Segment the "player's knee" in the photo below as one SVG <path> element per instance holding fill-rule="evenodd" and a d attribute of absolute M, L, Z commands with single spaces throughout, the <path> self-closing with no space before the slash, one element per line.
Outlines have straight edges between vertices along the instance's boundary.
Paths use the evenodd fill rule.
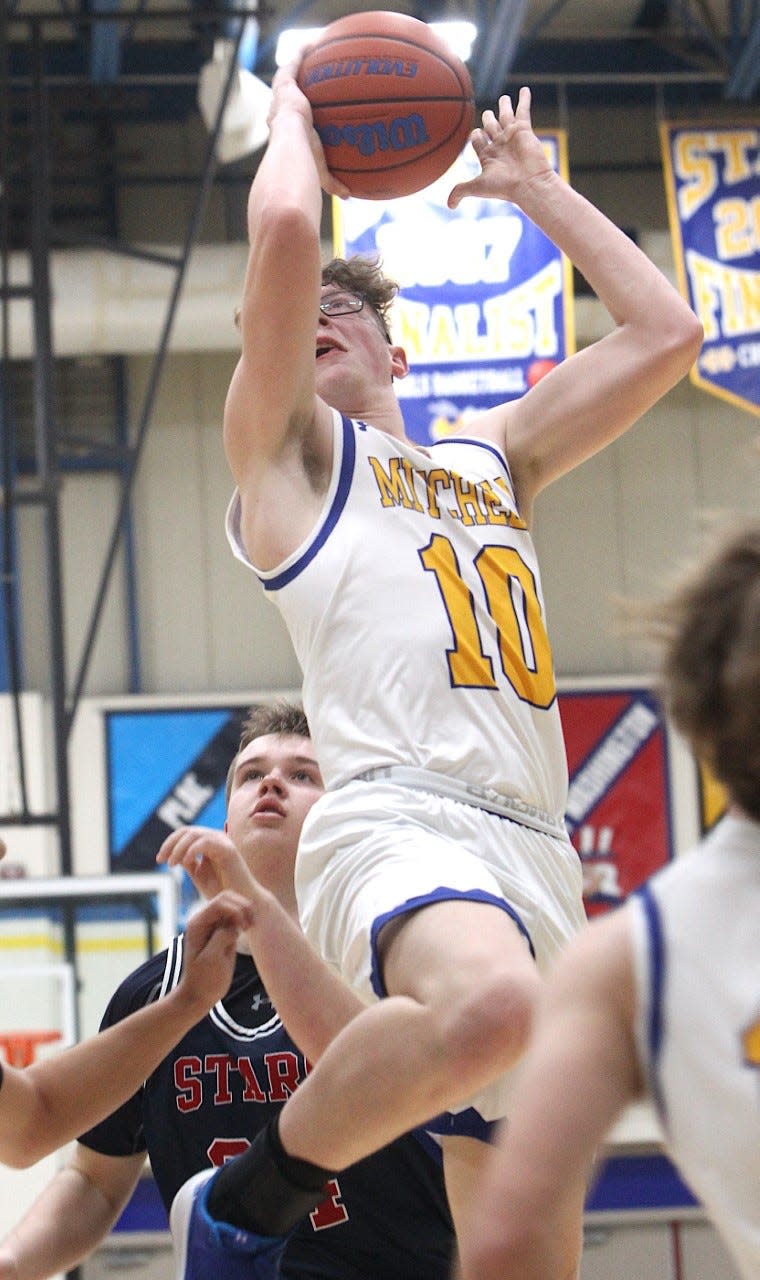
<path fill-rule="evenodd" d="M 523 1054 L 529 1042 L 541 979 L 534 970 L 527 968 L 519 973 L 499 972 L 484 976 L 479 985 L 464 993 L 449 1009 L 447 1035 L 450 1050 L 455 1044 L 456 1070 L 459 1075 L 489 1075 L 509 1069 Z"/>

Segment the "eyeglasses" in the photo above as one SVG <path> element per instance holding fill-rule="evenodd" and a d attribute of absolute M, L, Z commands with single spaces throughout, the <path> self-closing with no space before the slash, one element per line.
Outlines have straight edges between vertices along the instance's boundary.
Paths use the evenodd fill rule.
<path fill-rule="evenodd" d="M 328 317 L 361 312 L 366 300 L 365 295 L 345 290 L 339 290 L 325 296 L 319 303 L 319 310 Z M 390 334 L 387 325 L 380 314 L 370 307 L 370 311 L 377 322 L 386 341 L 391 342 Z"/>
<path fill-rule="evenodd" d="M 336 316 L 345 314 L 356 313 L 362 310 L 365 302 L 364 295 L 346 291 L 339 291 L 327 295 L 319 302 L 319 308 L 322 313 L 329 316 Z"/>

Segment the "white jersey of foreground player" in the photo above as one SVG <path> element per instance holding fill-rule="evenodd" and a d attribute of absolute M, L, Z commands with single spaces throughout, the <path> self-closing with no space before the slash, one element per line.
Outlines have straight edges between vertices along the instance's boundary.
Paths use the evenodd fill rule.
<path fill-rule="evenodd" d="M 659 1111 L 669 1147 L 677 1164 L 724 1238 L 746 1280 L 760 1277 L 760 823 L 731 814 L 694 850 L 654 877 L 630 902 L 638 1009 L 637 1040 L 644 1074 Z"/>

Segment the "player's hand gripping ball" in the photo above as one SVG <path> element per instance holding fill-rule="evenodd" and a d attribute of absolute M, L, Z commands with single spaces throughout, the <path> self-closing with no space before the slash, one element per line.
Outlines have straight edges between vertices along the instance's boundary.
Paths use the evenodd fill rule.
<path fill-rule="evenodd" d="M 465 145 L 474 124 L 473 89 L 467 68 L 427 24 L 407 15 L 372 10 L 342 18 L 326 27 L 317 41 L 307 49 L 298 70 L 298 84 L 311 104 L 314 124 L 322 143 L 328 168 L 355 197 L 385 199 L 412 194 L 431 184 L 449 168 Z"/>

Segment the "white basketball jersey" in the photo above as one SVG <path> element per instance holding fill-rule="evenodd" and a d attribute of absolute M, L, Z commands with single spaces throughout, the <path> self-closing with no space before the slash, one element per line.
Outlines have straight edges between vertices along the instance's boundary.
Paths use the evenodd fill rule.
<path fill-rule="evenodd" d="M 452 438 L 425 449 L 334 414 L 334 462 L 331 482 L 318 523 L 306 542 L 274 571 L 256 573 L 284 615 L 304 675 L 303 700 L 326 785 L 331 788 L 369 769 L 397 764 L 421 768 L 514 796 L 555 816 L 565 813 L 567 769 L 535 550 L 518 512 L 505 456 L 489 442 Z M 239 499 L 236 494 L 228 513 L 228 536 L 237 555 L 249 564 L 239 535 Z"/>
<path fill-rule="evenodd" d="M 746 1279 L 760 1277 L 760 823 L 729 816 L 694 850 L 655 876 L 641 893 L 630 900 L 639 1009 L 638 1041 L 641 1057 L 674 1159 L 725 1239 Z"/>

